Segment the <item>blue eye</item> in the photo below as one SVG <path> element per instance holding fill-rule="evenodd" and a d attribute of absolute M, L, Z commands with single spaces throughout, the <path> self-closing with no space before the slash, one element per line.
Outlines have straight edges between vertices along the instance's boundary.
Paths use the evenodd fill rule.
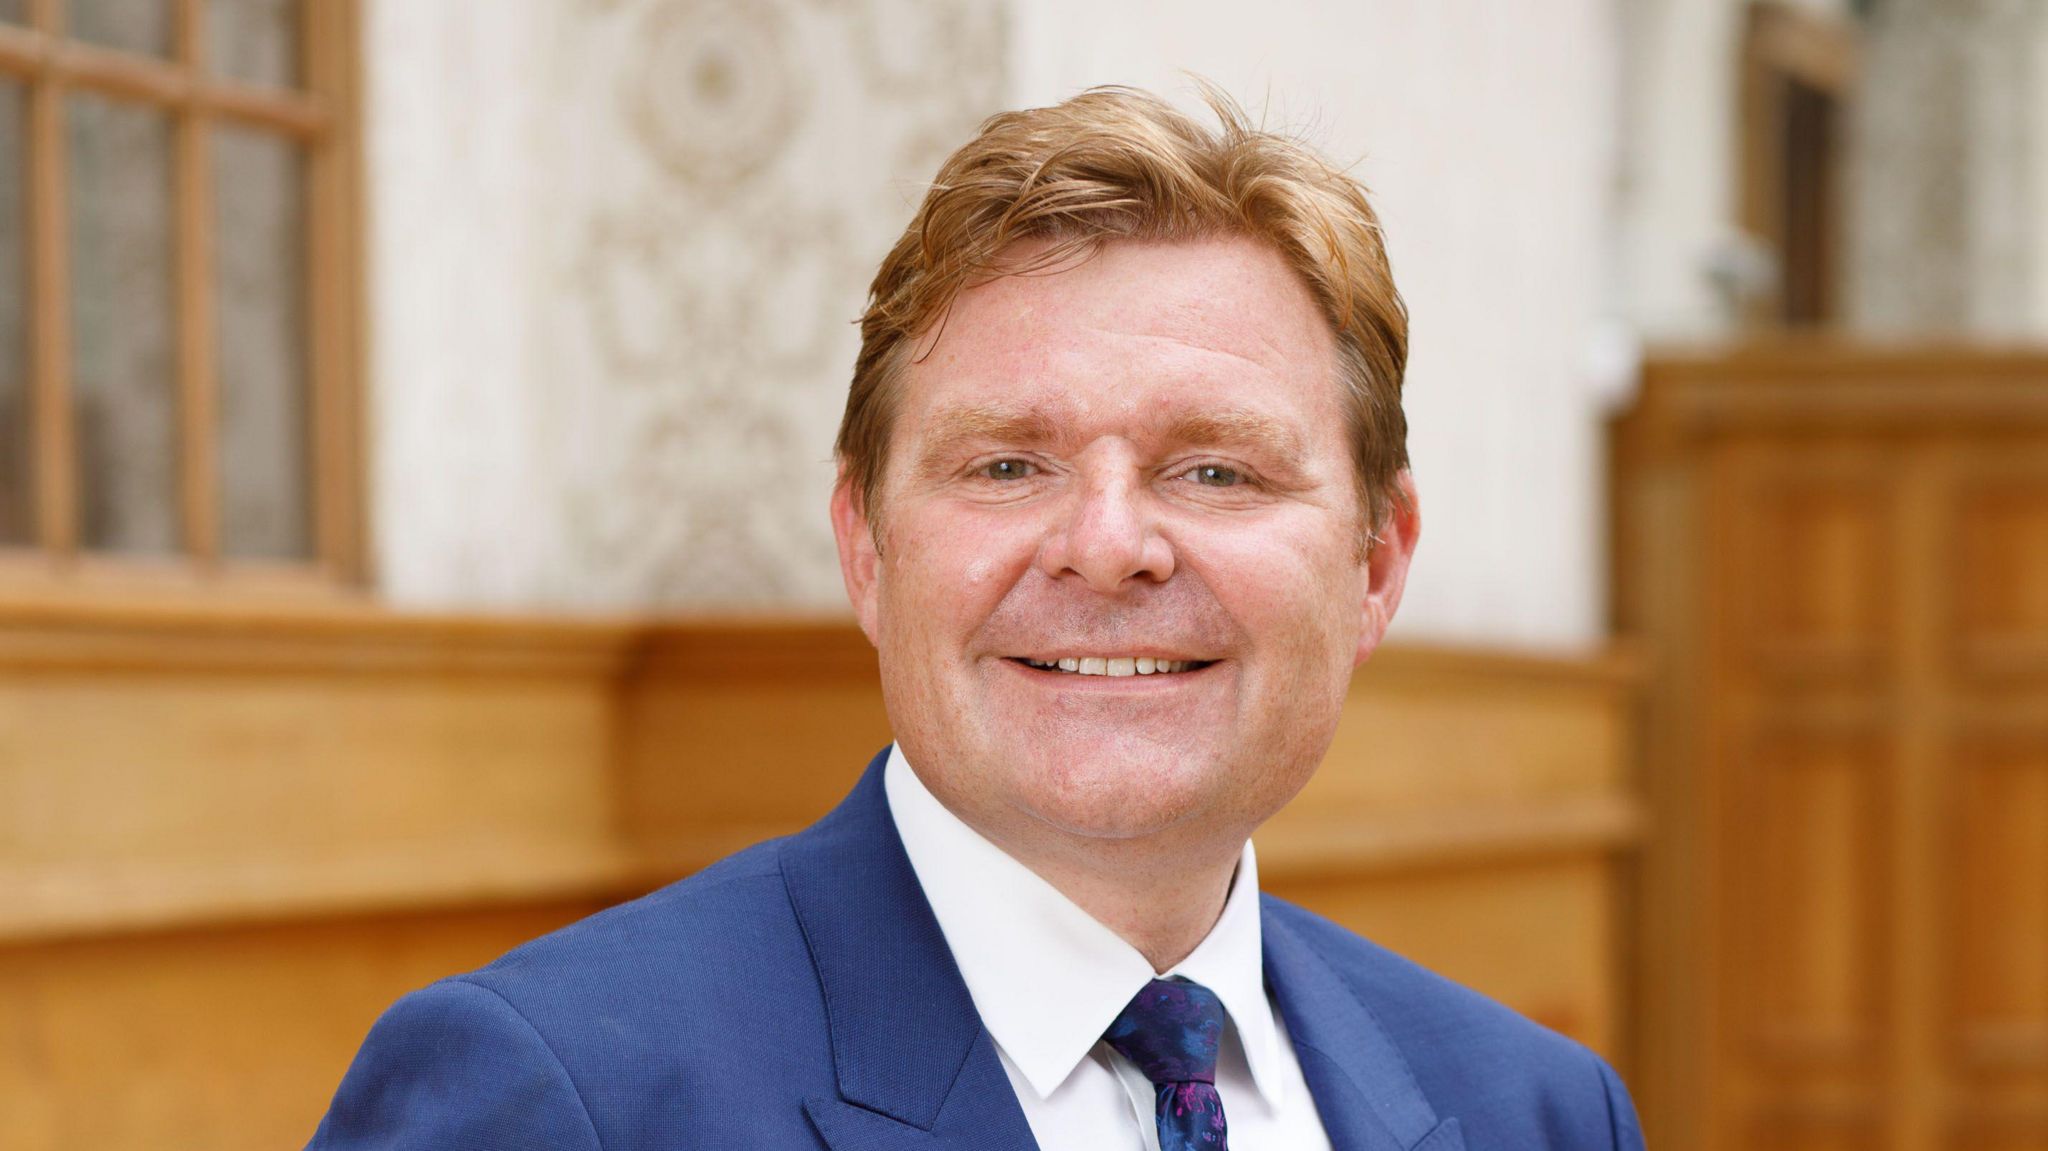
<path fill-rule="evenodd" d="M 987 478 L 998 480 L 1012 480 L 1026 478 L 1035 471 L 1032 465 L 1025 461 L 1013 459 L 1006 459 L 993 462 L 982 467 L 979 472 Z"/>
<path fill-rule="evenodd" d="M 1237 486 L 1242 480 L 1239 472 L 1234 469 L 1215 465 L 1205 465 L 1194 469 L 1190 474 L 1191 478 L 1206 486 L 1221 487 Z"/>

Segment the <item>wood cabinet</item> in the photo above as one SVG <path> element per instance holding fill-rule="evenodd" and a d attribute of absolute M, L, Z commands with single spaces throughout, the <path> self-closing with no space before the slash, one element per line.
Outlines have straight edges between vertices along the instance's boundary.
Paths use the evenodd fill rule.
<path fill-rule="evenodd" d="M 1636 892 L 1636 1085 L 1651 1142 L 1662 1151 L 2048 1148 L 2048 355 L 1796 344 L 1651 359 L 1638 403 L 1612 429 L 1617 624 L 1640 639 L 1647 666 L 1643 767 L 1652 823 Z"/>

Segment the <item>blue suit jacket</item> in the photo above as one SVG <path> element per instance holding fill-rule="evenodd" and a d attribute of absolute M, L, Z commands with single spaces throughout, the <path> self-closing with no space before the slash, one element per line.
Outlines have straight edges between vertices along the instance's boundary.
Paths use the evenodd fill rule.
<path fill-rule="evenodd" d="M 518 948 L 482 970 L 445 980 L 401 999 L 375 1024 L 312 1140 L 311 1148 L 542 1149 L 828 1148 L 832 1151 L 1022 1151 L 1036 1144 L 893 826 L 877 757 L 848 799 L 804 833 L 756 846 L 683 881 Z M 1265 972 L 1333 1146 L 1342 1151 L 1590 1151 L 1642 1147 L 1630 1101 L 1614 1073 L 1590 1051 L 1290 904 L 1267 897 L 1262 906 Z"/>

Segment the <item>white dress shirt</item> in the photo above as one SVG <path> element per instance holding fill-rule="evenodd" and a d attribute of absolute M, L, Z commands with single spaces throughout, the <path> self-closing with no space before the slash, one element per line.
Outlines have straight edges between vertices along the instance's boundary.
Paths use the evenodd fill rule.
<path fill-rule="evenodd" d="M 1115 1017 L 1156 974 L 1142 954 L 949 811 L 929 792 L 897 748 L 892 747 L 883 784 L 905 849 L 1040 1147 L 1047 1151 L 1158 1151 L 1154 1089 L 1140 1071 L 1100 1039 Z M 1326 1151 L 1330 1146 L 1281 1018 L 1265 990 L 1255 857 L 1248 841 L 1221 916 L 1206 938 L 1165 976 L 1179 975 L 1215 991 L 1227 1014 L 1215 1076 L 1233 1151 Z"/>

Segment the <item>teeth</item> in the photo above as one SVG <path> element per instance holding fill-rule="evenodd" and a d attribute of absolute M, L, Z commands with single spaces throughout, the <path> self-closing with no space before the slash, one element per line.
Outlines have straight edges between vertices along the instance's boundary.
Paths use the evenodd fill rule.
<path fill-rule="evenodd" d="M 1055 660 L 1023 659 L 1026 664 L 1035 668 L 1087 675 L 1121 677 L 1185 672 L 1196 666 L 1196 661 L 1169 660 L 1152 657 L 1068 657 Z"/>

